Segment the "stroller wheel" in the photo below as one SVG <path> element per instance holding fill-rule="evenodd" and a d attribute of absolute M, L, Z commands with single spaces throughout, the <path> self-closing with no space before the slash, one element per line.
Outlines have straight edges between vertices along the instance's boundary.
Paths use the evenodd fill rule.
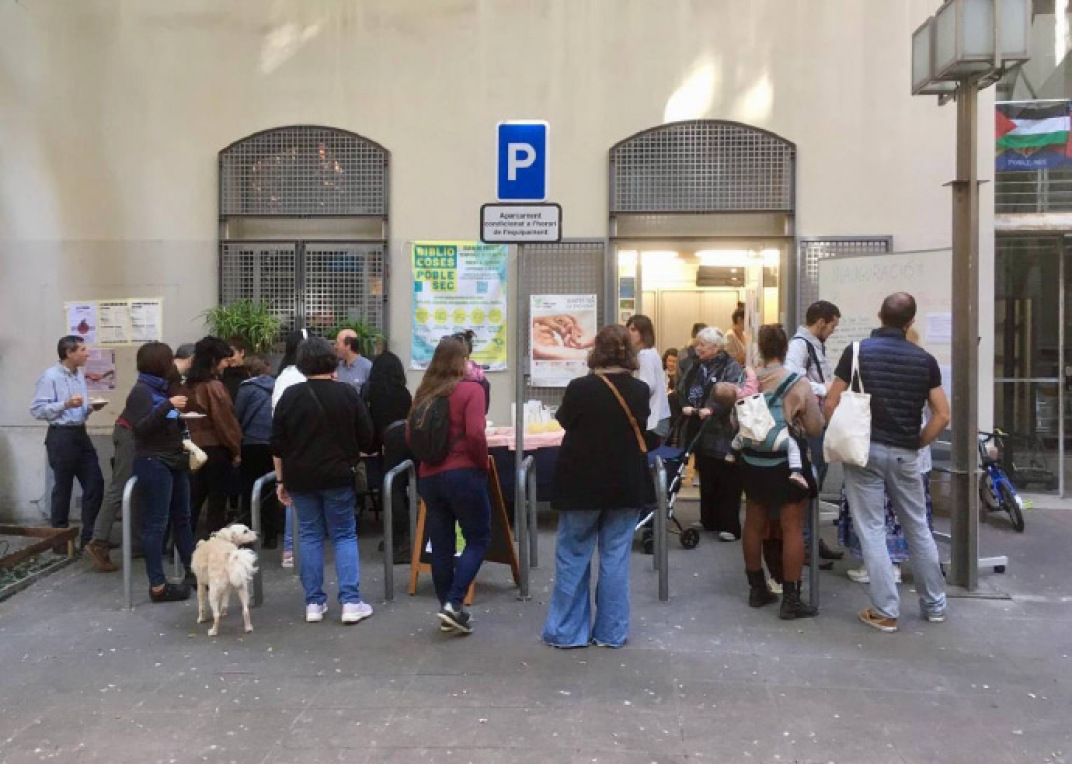
<path fill-rule="evenodd" d="M 698 531 L 695 527 L 690 527 L 683 530 L 680 535 L 680 543 L 684 549 L 693 549 L 698 546 L 700 539 L 700 535 Z"/>

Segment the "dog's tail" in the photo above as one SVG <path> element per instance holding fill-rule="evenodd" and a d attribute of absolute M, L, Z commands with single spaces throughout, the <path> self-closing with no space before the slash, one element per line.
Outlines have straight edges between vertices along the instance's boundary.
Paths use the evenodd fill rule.
<path fill-rule="evenodd" d="M 226 566 L 229 581 L 233 587 L 238 588 L 245 586 L 252 578 L 256 571 L 256 555 L 253 550 L 244 548 L 237 548 L 229 552 Z"/>

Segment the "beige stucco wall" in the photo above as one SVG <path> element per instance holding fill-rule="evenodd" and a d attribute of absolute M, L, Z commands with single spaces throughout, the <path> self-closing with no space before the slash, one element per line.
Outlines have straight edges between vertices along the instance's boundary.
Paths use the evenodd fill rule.
<path fill-rule="evenodd" d="M 700 117 L 737 120 L 767 128 L 798 144 L 798 234 L 803 235 L 893 234 L 897 250 L 948 246 L 953 145 L 954 111 L 908 94 L 910 31 L 935 8 L 931 0 L 180 0 L 0 0 L 0 437 L 0 513 L 29 517 L 44 487 L 43 430 L 26 413 L 34 379 L 53 358 L 55 339 L 63 332 L 63 300 L 160 295 L 166 299 L 165 340 L 193 340 L 203 330 L 197 317 L 216 297 L 216 152 L 251 132 L 288 124 L 323 124 L 351 130 L 384 144 L 391 152 L 392 347 L 406 358 L 410 293 L 403 242 L 416 239 L 476 238 L 479 206 L 493 196 L 493 125 L 505 118 L 542 118 L 552 122 L 552 199 L 563 205 L 569 238 L 607 235 L 607 149 L 616 141 L 667 120 Z M 983 216 L 982 327 L 992 327 L 992 215 Z M 981 173 L 990 178 L 990 95 L 981 103 Z M 512 393 L 508 376 L 496 375 L 492 417 L 505 422 Z M 989 362 L 980 376 L 983 413 L 990 410 Z M 992 358 L 992 339 L 986 338 L 979 355 Z M 129 385 L 131 352 L 122 354 Z"/>

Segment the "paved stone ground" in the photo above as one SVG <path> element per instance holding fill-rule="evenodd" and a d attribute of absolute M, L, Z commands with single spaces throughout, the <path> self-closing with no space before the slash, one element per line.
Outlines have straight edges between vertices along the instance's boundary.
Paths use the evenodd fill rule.
<path fill-rule="evenodd" d="M 714 761 L 919 762 L 1063 762 L 1072 760 L 1072 593 L 1068 559 L 1072 512 L 1032 510 L 1025 535 L 1016 534 L 1004 524 L 983 527 L 983 551 L 1009 554 L 1009 574 L 986 579 L 1012 599 L 954 599 L 945 625 L 918 621 L 909 584 L 901 633 L 887 636 L 860 625 L 854 615 L 865 603 L 864 590 L 844 577 L 845 562 L 821 579 L 825 605 L 819 619 L 782 623 L 773 608 L 747 609 L 739 544 L 720 544 L 706 533 L 698 550 L 683 551 L 672 538 L 670 603 L 659 603 L 650 557 L 633 556 L 633 633 L 626 649 L 552 650 L 538 642 L 552 567 L 553 539 L 549 523 L 541 535 L 542 566 L 534 572 L 533 601 L 517 602 L 504 566 L 488 565 L 479 578 L 475 633 L 466 639 L 438 633 L 430 580 L 424 577 L 418 595 L 382 604 L 382 572 L 373 536 L 362 542 L 363 594 L 377 608 L 373 618 L 351 628 L 339 624 L 337 605 L 325 623 L 306 625 L 297 580 L 278 567 L 278 552 L 264 552 L 266 604 L 254 611 L 255 633 L 242 635 L 240 616 L 231 614 L 214 640 L 195 624 L 195 603 L 151 605 L 138 561 L 136 610 L 122 611 L 120 574 L 99 575 L 76 563 L 0 605 L 0 758 L 4 761 L 440 762 L 637 762 Z M 409 569 L 397 567 L 401 584 Z"/>

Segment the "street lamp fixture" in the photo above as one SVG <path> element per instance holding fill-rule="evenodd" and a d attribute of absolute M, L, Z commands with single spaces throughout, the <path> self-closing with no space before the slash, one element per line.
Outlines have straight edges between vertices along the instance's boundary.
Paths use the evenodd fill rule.
<path fill-rule="evenodd" d="M 956 177 L 953 181 L 952 240 L 953 325 L 952 376 L 952 446 L 951 451 L 952 503 L 950 583 L 972 591 L 978 587 L 978 535 L 979 513 L 977 449 L 978 435 L 978 399 L 975 376 L 978 368 L 979 200 L 977 164 L 977 93 L 998 81 L 1008 67 L 1021 64 L 1029 58 L 1031 0 L 948 0 L 912 34 L 911 86 L 914 95 L 939 95 L 939 104 L 955 98 L 957 105 Z"/>

